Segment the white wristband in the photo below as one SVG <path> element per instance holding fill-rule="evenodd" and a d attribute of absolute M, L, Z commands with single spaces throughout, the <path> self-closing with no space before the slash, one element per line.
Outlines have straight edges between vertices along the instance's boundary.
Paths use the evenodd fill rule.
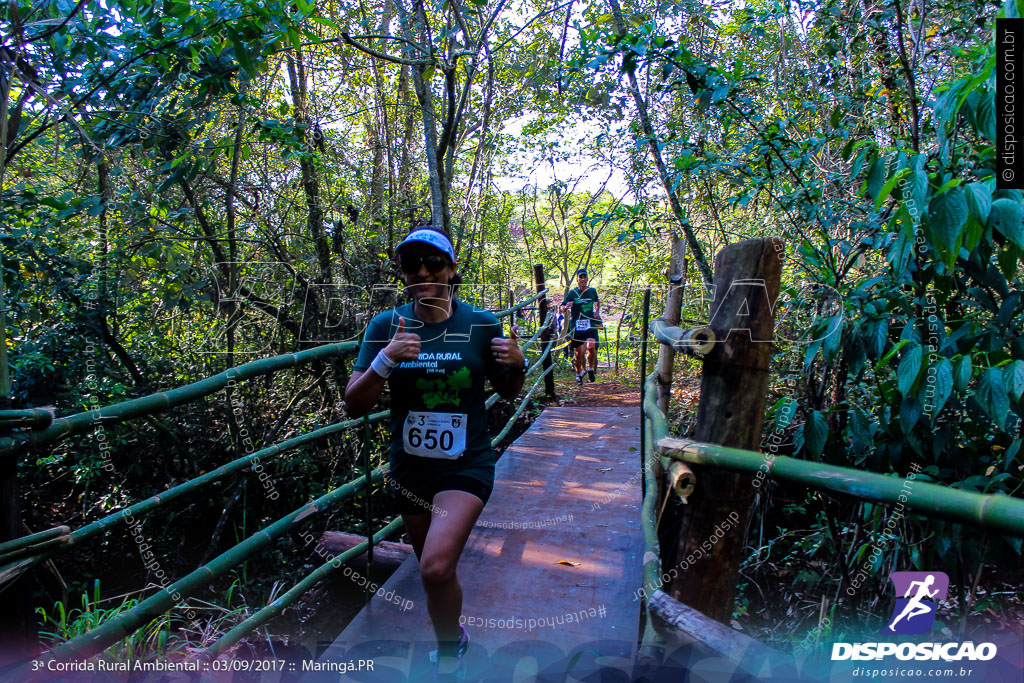
<path fill-rule="evenodd" d="M 387 356 L 382 349 L 373 360 L 370 366 L 372 370 L 385 379 L 389 377 L 393 369 L 396 367 L 397 363 Z"/>

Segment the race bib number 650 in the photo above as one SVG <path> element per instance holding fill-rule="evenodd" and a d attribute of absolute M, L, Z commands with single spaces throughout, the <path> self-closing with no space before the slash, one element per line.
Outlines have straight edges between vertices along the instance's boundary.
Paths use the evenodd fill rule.
<path fill-rule="evenodd" d="M 403 446 L 406 453 L 422 457 L 449 459 L 456 459 L 465 451 L 468 414 L 426 412 L 410 411 L 405 421 L 403 432 Z"/>

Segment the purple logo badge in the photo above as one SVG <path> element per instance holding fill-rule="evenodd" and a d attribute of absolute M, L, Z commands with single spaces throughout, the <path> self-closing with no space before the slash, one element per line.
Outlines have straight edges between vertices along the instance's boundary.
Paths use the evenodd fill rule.
<path fill-rule="evenodd" d="M 895 604 L 888 625 L 880 632 L 887 634 L 921 634 L 927 632 L 934 623 L 937 603 L 946 597 L 949 581 L 948 577 L 945 573 L 937 571 L 920 572 L 904 571 L 890 573 L 890 579 L 895 586 L 896 596 Z"/>

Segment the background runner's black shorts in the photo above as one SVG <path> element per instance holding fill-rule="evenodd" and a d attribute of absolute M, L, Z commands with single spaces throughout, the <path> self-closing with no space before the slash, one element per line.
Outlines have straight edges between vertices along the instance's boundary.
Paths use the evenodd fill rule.
<path fill-rule="evenodd" d="M 583 332 L 575 331 L 573 333 L 570 344 L 570 348 L 574 349 L 584 344 L 587 339 L 592 339 L 599 344 L 599 336 L 598 329 L 592 328 Z"/>

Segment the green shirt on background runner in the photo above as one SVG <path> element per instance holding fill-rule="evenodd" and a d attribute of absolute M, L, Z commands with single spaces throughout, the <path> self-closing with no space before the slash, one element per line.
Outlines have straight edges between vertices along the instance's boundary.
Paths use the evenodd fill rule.
<path fill-rule="evenodd" d="M 577 286 L 567 293 L 562 303 L 572 303 L 570 315 L 570 330 L 573 335 L 577 332 L 584 332 L 594 328 L 599 319 L 594 312 L 594 305 L 599 302 L 598 292 L 594 288 L 589 286 L 582 290 Z"/>

